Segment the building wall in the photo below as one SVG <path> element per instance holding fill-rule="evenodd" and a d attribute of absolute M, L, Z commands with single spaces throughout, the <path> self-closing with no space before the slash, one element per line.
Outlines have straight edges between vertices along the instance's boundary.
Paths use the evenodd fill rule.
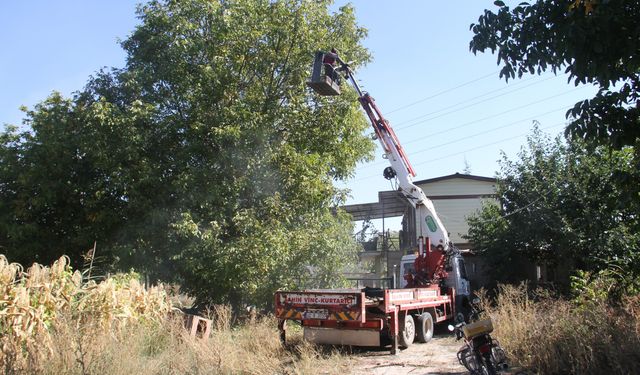
<path fill-rule="evenodd" d="M 461 237 L 468 232 L 468 227 L 466 218 L 482 208 L 483 201 L 492 200 L 491 198 L 466 198 L 464 199 L 451 199 L 443 200 L 433 199 L 433 203 L 440 218 L 450 234 L 451 241 L 457 244 L 463 244 L 469 242 Z"/>
<path fill-rule="evenodd" d="M 496 199 L 488 197 L 495 194 L 495 183 L 490 181 L 480 181 L 463 178 L 453 178 L 445 180 L 425 183 L 419 185 L 433 202 L 439 217 L 450 234 L 451 240 L 458 245 L 467 245 L 467 241 L 461 237 L 468 232 L 468 226 L 466 222 L 466 218 L 481 209 L 483 202 Z"/>

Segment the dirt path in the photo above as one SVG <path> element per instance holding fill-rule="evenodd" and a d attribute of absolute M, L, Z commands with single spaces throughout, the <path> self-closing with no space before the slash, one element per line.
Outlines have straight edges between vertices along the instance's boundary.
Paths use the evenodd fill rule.
<path fill-rule="evenodd" d="M 405 350 L 401 350 L 398 355 L 390 355 L 388 349 L 364 351 L 353 355 L 354 365 L 352 375 L 394 375 L 461 374 L 467 374 L 466 370 L 457 361 L 456 354 L 462 343 L 457 341 L 449 334 L 442 334 L 434 337 L 429 343 L 423 344 L 415 343 Z"/>

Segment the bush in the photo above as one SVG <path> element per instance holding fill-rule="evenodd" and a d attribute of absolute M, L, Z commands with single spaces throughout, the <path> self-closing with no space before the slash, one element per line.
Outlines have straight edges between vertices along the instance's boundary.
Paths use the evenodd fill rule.
<path fill-rule="evenodd" d="M 539 374 L 625 374 L 640 373 L 640 296 L 627 297 L 622 300 L 619 307 L 613 306 L 602 301 L 595 301 L 585 304 L 556 298 L 543 291 L 529 292 L 525 284 L 518 286 L 499 285 L 497 297 L 490 303 L 485 303 L 486 311 L 494 321 L 495 337 L 499 339 L 513 365 L 534 368 Z"/>

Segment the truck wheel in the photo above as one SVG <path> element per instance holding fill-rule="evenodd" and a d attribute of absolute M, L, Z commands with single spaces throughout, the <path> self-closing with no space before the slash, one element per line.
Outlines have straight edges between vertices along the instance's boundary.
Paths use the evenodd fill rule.
<path fill-rule="evenodd" d="M 434 328 L 433 318 L 430 313 L 426 312 L 417 317 L 416 327 L 417 339 L 418 342 L 425 343 L 429 342 L 433 338 Z"/>
<path fill-rule="evenodd" d="M 408 348 L 413 342 L 415 337 L 415 332 L 416 332 L 414 319 L 411 314 L 406 314 L 403 319 L 399 321 L 399 346 L 404 348 Z"/>

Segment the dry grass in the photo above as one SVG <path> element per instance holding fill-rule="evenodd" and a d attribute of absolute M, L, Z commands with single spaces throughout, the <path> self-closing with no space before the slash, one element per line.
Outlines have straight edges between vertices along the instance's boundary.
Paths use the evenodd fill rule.
<path fill-rule="evenodd" d="M 65 257 L 50 267 L 35 265 L 25 273 L 18 264 L 10 264 L 0 254 L 0 348 L 0 371 L 9 374 L 192 374 L 335 374 L 348 372 L 349 359 L 337 352 L 325 352 L 302 341 L 299 334 L 292 337 L 292 345 L 286 349 L 280 343 L 275 320 L 251 316 L 242 326 L 233 326 L 231 310 L 225 306 L 215 306 L 209 313 L 214 322 L 211 337 L 206 340 L 190 337 L 184 328 L 182 314 L 171 312 L 170 300 L 162 287 L 146 289 L 133 278 L 120 275 L 97 284 L 93 282 L 83 283 L 81 275 L 71 270 Z"/>
<path fill-rule="evenodd" d="M 592 303 L 579 305 L 573 302 L 555 298 L 540 292 L 532 298 L 525 285 L 519 287 L 501 286 L 494 303 L 485 303 L 486 311 L 494 320 L 495 334 L 505 349 L 512 364 L 535 369 L 539 374 L 640 374 L 640 297 L 627 298 L 619 308 L 613 308 L 603 303 Z"/>
<path fill-rule="evenodd" d="M 88 337 L 79 332 L 63 330 L 56 334 L 56 339 L 59 343 L 56 354 L 50 357 L 46 369 L 40 373 L 50 374 L 65 373 L 90 374 L 282 374 L 316 374 L 321 373 L 334 374 L 343 373 L 348 366 L 348 360 L 340 355 L 323 353 L 314 347 L 299 341 L 293 345 L 293 350 L 285 350 L 279 342 L 275 322 L 265 319 L 233 329 L 218 331 L 214 331 L 208 340 L 197 339 L 190 337 L 182 326 L 182 318 L 169 319 L 163 326 L 150 326 L 139 323 L 129 325 L 125 330 Z"/>

